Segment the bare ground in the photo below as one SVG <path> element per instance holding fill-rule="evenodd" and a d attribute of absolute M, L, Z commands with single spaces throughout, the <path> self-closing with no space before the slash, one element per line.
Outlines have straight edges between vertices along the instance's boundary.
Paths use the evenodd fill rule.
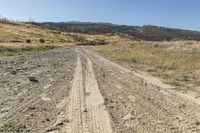
<path fill-rule="evenodd" d="M 140 72 L 130 70 L 124 67 L 105 59 L 90 51 L 80 47 L 79 49 L 58 50 L 42 52 L 28 56 L 21 56 L 14 58 L 1 58 L 0 64 L 0 132 L 11 133 L 25 132 L 42 133 L 48 132 L 51 133 L 77 133 L 81 132 L 88 133 L 108 133 L 115 132 L 120 133 L 147 132 L 151 133 L 162 132 L 200 132 L 200 109 L 199 102 L 194 98 L 190 98 L 177 92 L 171 90 L 172 86 L 167 85 L 155 78 Z"/>

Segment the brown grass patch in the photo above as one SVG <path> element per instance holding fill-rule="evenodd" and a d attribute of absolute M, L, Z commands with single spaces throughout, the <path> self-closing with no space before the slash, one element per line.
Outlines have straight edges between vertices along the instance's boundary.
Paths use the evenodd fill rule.
<path fill-rule="evenodd" d="M 49 44 L 56 43 L 66 43 L 73 42 L 74 39 L 65 32 L 61 32 L 44 28 L 37 26 L 30 25 L 26 24 L 14 24 L 16 25 L 0 23 L 0 42 L 22 42 L 26 43 L 28 39 L 29 40 L 33 43 L 39 43 L 41 39 L 45 40 L 45 43 Z"/>
<path fill-rule="evenodd" d="M 49 50 L 53 49 L 62 48 L 69 48 L 75 45 L 71 44 L 56 44 L 58 45 L 50 44 L 35 44 L 19 43 L 0 43 L 0 56 L 12 56 L 17 55 L 28 54 L 34 52 Z"/>
<path fill-rule="evenodd" d="M 180 88 L 185 87 L 183 88 L 188 88 L 193 89 L 194 86 L 199 86 L 200 84 L 199 75 L 200 77 L 200 42 L 194 41 L 182 41 L 160 42 L 151 42 L 139 41 L 141 42 L 124 43 L 112 44 L 104 46 L 97 46 L 93 48 L 99 53 L 114 61 L 129 64 L 133 68 L 145 71 L 159 77 L 163 78 L 165 82 L 166 82 L 179 87 Z"/>

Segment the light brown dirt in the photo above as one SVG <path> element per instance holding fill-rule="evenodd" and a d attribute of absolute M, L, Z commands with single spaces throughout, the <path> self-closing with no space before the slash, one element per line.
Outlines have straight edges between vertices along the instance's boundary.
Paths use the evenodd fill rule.
<path fill-rule="evenodd" d="M 92 63 L 88 58 L 87 60 L 87 64 L 86 69 L 85 80 L 83 80 L 82 67 L 81 61 L 79 56 L 80 56 L 78 53 L 77 65 L 75 71 L 70 100 L 67 110 L 68 122 L 65 128 L 66 128 L 65 131 L 71 133 L 77 133 L 81 132 L 86 133 L 111 133 L 112 131 L 110 124 L 109 116 L 106 111 L 105 108 L 104 104 L 104 100 L 98 88 L 98 85 L 95 76 Z M 83 81 L 85 81 L 85 84 L 83 84 Z"/>
<path fill-rule="evenodd" d="M 112 118 L 113 126 L 116 132 L 148 132 L 152 133 L 159 132 L 200 132 L 200 124 L 199 126 L 200 117 L 199 110 L 200 112 L 199 104 L 192 100 L 182 96 L 178 93 L 171 91 L 170 86 L 165 84 L 161 82 L 154 82 L 158 80 L 151 77 L 147 77 L 143 78 L 142 73 L 132 72 L 126 68 L 125 68 L 107 60 L 103 59 L 94 53 L 89 51 L 85 51 L 86 54 L 88 54 L 94 63 L 95 73 L 98 78 L 99 87 L 105 100 L 106 106 Z"/>
<path fill-rule="evenodd" d="M 87 64 L 86 81 L 86 94 L 88 95 L 86 99 L 88 114 L 89 120 L 91 119 L 92 121 L 88 121 L 90 130 L 90 132 L 101 133 L 111 133 L 112 131 L 110 124 L 110 121 L 109 116 L 105 108 L 104 101 L 104 100 L 98 86 L 98 84 L 96 80 L 96 77 L 94 73 L 93 65 L 90 59 L 87 58 Z"/>
<path fill-rule="evenodd" d="M 10 133 L 21 132 L 41 133 L 45 132 L 50 126 L 55 124 L 57 118 L 65 109 L 65 107 L 56 108 L 58 104 L 65 98 L 69 95 L 69 91 L 71 88 L 71 81 L 73 78 L 74 68 L 76 59 L 76 55 L 73 50 L 60 50 L 58 51 L 54 51 L 42 52 L 29 56 L 21 56 L 14 58 L 4 58 L 0 60 L 0 132 Z M 34 77 L 40 82 L 36 83 L 29 81 L 29 77 Z"/>
<path fill-rule="evenodd" d="M 200 107 L 199 103 L 195 98 L 179 92 L 172 91 L 173 87 L 162 83 L 159 79 L 150 76 L 142 72 L 132 71 L 127 68 L 112 62 L 97 55 L 86 48 L 81 47 L 76 49 L 48 51 L 25 57 L 22 56 L 11 59 L 0 59 L 0 132 L 11 133 L 25 132 L 38 133 L 108 133 L 114 132 L 119 133 L 130 133 L 137 132 L 141 133 L 145 132 L 149 133 L 194 132 L 200 132 Z M 35 77 L 39 82 L 29 81 L 29 77 Z"/>

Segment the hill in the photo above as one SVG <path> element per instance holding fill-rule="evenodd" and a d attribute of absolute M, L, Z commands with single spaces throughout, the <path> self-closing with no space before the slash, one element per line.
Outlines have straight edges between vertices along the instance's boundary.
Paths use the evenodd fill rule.
<path fill-rule="evenodd" d="M 59 30 L 58 28 L 54 28 L 49 26 L 48 27 L 37 23 L 28 23 L 14 22 L 6 20 L 0 20 L 0 56 L 8 56 L 6 55 L 12 56 L 18 54 L 16 55 L 21 55 L 21 54 L 46 50 L 57 48 L 68 48 L 75 45 L 104 45 L 108 43 L 115 43 L 120 41 L 125 41 L 128 39 L 127 38 L 116 35 L 89 35 L 78 33 L 71 33 L 67 32 L 64 30 Z"/>
<path fill-rule="evenodd" d="M 30 43 L 40 43 L 41 40 L 43 40 L 43 43 L 62 43 L 73 42 L 73 37 L 71 37 L 68 33 L 64 32 L 59 32 L 61 31 L 54 30 L 47 28 L 35 25 L 21 23 L 5 21 L 6 20 L 0 20 L 0 42 L 17 42 L 26 43 L 27 41 Z"/>
<path fill-rule="evenodd" d="M 96 34 L 115 33 L 119 33 L 126 34 L 133 37 L 149 41 L 159 41 L 168 40 L 166 41 L 173 40 L 195 40 L 199 41 L 200 39 L 200 32 L 196 31 L 187 30 L 168 28 L 162 27 L 149 25 L 141 26 L 143 27 L 138 26 L 134 26 L 118 25 L 107 23 L 92 23 L 88 22 L 84 23 L 80 22 L 61 22 L 57 23 L 51 22 L 46 22 L 42 23 L 32 23 L 32 24 L 46 27 L 55 28 L 63 31 L 80 33 L 91 34 Z"/>

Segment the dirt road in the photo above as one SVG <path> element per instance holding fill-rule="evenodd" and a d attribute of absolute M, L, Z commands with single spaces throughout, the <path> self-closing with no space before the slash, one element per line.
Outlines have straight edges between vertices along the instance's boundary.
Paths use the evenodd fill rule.
<path fill-rule="evenodd" d="M 171 89 L 174 87 L 164 84 L 159 80 L 144 73 L 131 70 L 101 57 L 89 50 L 80 47 L 75 49 L 49 51 L 29 56 L 23 56 L 11 59 L 5 58 L 0 60 L 0 128 L 0 132 L 19 132 L 48 133 L 110 133 L 115 132 L 120 133 L 147 132 L 151 133 L 170 132 L 200 132 L 200 104 L 193 98 L 189 98 Z"/>

